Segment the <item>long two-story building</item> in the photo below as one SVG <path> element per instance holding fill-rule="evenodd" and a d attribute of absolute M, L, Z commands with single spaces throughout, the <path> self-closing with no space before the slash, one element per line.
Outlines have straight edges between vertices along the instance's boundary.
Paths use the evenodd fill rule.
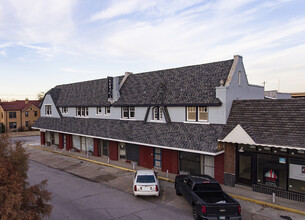
<path fill-rule="evenodd" d="M 123 76 L 105 78 L 96 80 L 56 86 L 46 93 L 41 106 L 41 116 L 33 127 L 41 130 L 41 144 L 54 145 L 69 150 L 91 152 L 96 156 L 108 157 L 112 160 L 122 160 L 128 162 L 134 162 L 143 167 L 159 169 L 173 173 L 184 172 L 198 174 L 207 174 L 212 176 L 222 183 L 224 170 L 224 150 L 222 144 L 218 144 L 218 140 L 228 119 L 233 100 L 264 99 L 264 87 L 249 84 L 241 56 L 234 56 L 234 59 L 198 65 L 134 74 L 128 72 Z"/>

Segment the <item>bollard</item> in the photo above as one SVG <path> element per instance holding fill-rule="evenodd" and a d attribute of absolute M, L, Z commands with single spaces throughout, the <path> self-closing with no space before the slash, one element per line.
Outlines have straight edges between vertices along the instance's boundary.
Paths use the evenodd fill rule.
<path fill-rule="evenodd" d="M 132 169 L 135 170 L 135 164 L 136 163 L 132 162 Z"/>
<path fill-rule="evenodd" d="M 168 169 L 167 171 L 167 175 L 166 175 L 168 179 Z"/>
<path fill-rule="evenodd" d="M 109 165 L 110 161 L 109 156 L 107 159 L 107 162 Z"/>
<path fill-rule="evenodd" d="M 69 153 L 70 155 L 71 151 L 69 148 Z"/>
<path fill-rule="evenodd" d="M 272 196 L 272 203 L 275 203 L 275 193 L 273 191 Z"/>
<path fill-rule="evenodd" d="M 89 157 L 89 151 L 87 151 L 87 160 Z"/>

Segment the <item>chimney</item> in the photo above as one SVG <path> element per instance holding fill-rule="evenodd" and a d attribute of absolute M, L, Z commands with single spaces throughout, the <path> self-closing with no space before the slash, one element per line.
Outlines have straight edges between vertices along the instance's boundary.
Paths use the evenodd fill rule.
<path fill-rule="evenodd" d="M 25 105 L 29 104 L 29 101 L 27 97 L 25 100 Z"/>

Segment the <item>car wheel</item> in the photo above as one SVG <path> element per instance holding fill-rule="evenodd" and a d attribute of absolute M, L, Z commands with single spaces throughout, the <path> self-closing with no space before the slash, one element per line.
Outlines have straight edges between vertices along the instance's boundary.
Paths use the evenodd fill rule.
<path fill-rule="evenodd" d="M 198 213 L 196 205 L 194 205 L 193 208 L 193 216 L 195 220 L 200 220 L 200 217 Z"/>
<path fill-rule="evenodd" d="M 176 194 L 177 196 L 181 196 L 181 193 L 177 187 L 176 189 Z"/>

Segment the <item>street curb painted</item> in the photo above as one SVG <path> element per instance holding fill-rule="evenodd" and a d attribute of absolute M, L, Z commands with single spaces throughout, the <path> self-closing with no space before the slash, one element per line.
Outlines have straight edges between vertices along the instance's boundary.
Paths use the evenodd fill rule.
<path fill-rule="evenodd" d="M 237 199 L 239 199 L 247 201 L 261 205 L 271 207 L 279 210 L 292 212 L 298 214 L 305 215 L 305 212 L 303 211 L 298 210 L 282 206 L 266 202 L 264 202 L 257 200 L 249 198 L 248 198 L 241 196 L 228 193 L 231 196 Z"/>
<path fill-rule="evenodd" d="M 298 214 L 305 215 L 305 212 L 303 211 L 298 210 L 270 203 L 264 202 L 257 200 L 248 198 L 241 196 L 228 193 L 231 196 L 237 199 L 239 199 L 262 205 L 274 208 L 280 210 L 292 212 Z M 27 145 L 27 146 L 42 150 L 51 152 L 70 157 L 79 159 L 80 160 L 86 161 L 97 164 L 101 165 L 115 168 L 120 169 L 126 171 L 133 172 L 135 173 L 136 171 L 134 170 L 118 166 L 106 163 L 100 162 L 93 160 L 77 156 L 66 154 L 57 151 L 51 150 L 33 145 Z M 172 182 L 174 183 L 175 181 L 169 178 L 158 176 L 158 178 L 165 181 Z"/>

